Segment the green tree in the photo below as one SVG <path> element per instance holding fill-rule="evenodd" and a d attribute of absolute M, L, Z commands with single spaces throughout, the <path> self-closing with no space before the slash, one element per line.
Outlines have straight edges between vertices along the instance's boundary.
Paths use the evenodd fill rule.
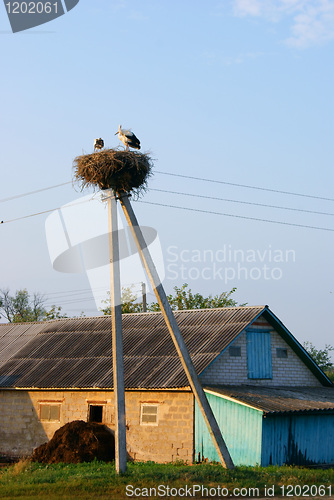
<path fill-rule="evenodd" d="M 128 287 L 122 287 L 121 302 L 122 314 L 143 312 L 143 306 L 141 302 L 137 302 L 137 296 L 133 292 L 133 285 Z M 102 311 L 104 315 L 111 315 L 110 292 L 108 292 L 108 299 L 101 302 L 107 305 L 105 307 L 100 309 L 101 313 Z"/>
<path fill-rule="evenodd" d="M 205 297 L 198 293 L 193 294 L 187 283 L 185 283 L 180 288 L 176 286 L 174 288 L 175 293 L 167 296 L 169 302 L 171 306 L 172 310 L 201 309 L 208 308 L 217 308 L 230 306 L 238 306 L 237 302 L 230 297 L 237 290 L 234 288 L 229 292 L 224 292 L 218 295 Z M 143 307 L 142 303 L 137 301 L 137 296 L 132 292 L 133 287 L 122 288 L 122 313 L 134 313 L 143 312 Z M 157 302 L 153 302 L 147 305 L 147 311 L 153 312 L 160 311 L 160 307 Z M 103 301 L 107 305 L 105 308 L 99 309 L 106 315 L 111 313 L 110 299 Z M 244 304 L 239 304 L 243 306 Z"/>
<path fill-rule="evenodd" d="M 185 310 L 194 309 L 217 308 L 232 306 L 238 306 L 237 302 L 230 297 L 237 290 L 234 288 L 228 292 L 223 292 L 218 295 L 205 297 L 199 293 L 193 293 L 190 288 L 188 290 L 188 284 L 186 283 L 180 287 L 174 286 L 175 293 L 167 296 L 169 302 L 171 306 L 172 310 Z M 153 311 L 160 311 L 159 303 L 155 302 L 148 305 L 148 310 Z M 247 304 L 239 304 L 243 306 Z"/>
<path fill-rule="evenodd" d="M 43 318 L 41 319 L 44 321 L 53 320 L 57 319 L 68 318 L 68 316 L 66 314 L 62 313 L 62 308 L 63 307 L 59 306 L 52 305 L 50 309 L 47 311 L 45 311 L 45 314 Z M 84 315 L 82 312 L 80 317 L 83 317 Z"/>
<path fill-rule="evenodd" d="M 0 289 L 0 316 L 4 318 L 9 322 L 17 323 L 18 322 L 30 322 L 45 321 L 51 319 L 56 319 L 68 316 L 61 314 L 61 307 L 57 307 L 54 305 L 48 310 L 44 307 L 45 297 L 38 293 L 30 295 L 26 289 L 18 290 L 14 295 L 10 295 L 10 291 L 7 289 Z"/>
<path fill-rule="evenodd" d="M 326 344 L 324 349 L 317 349 L 312 343 L 307 341 L 303 345 L 305 349 L 311 356 L 321 369 L 326 372 L 332 372 L 334 368 L 334 364 L 331 360 L 331 355 L 330 353 L 334 351 L 334 347 L 330 345 Z"/>

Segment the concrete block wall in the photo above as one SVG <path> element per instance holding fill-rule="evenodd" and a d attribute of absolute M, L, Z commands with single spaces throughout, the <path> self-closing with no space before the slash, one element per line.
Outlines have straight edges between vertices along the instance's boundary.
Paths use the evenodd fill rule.
<path fill-rule="evenodd" d="M 147 460 L 151 460 L 159 462 L 166 462 L 182 460 L 192 462 L 194 445 L 193 437 L 194 415 L 194 402 L 192 393 L 175 391 L 166 392 L 160 391 L 135 391 L 126 393 L 126 416 L 128 439 L 128 451 L 132 458 L 138 461 Z M 140 425 L 140 412 L 141 404 L 154 404 L 158 405 L 158 425 Z"/>
<path fill-rule="evenodd" d="M 29 456 L 36 447 L 52 438 L 55 431 L 65 424 L 74 420 L 81 420 L 88 421 L 90 404 L 103 405 L 103 424 L 115 431 L 113 391 L 52 391 L 36 390 L 32 391 L 16 390 L 2 390 L 0 394 L 0 455 L 10 457 Z M 193 397 L 190 391 L 128 391 L 126 395 L 127 448 L 129 454 L 134 460 L 141 461 L 153 460 L 159 462 L 167 462 L 180 460 L 192 462 L 194 445 L 193 439 L 194 411 Z M 60 418 L 59 422 L 40 421 L 40 403 L 46 403 L 60 404 Z M 140 423 L 141 403 L 158 405 L 158 420 L 157 425 L 146 425 Z"/>
<path fill-rule="evenodd" d="M 263 386 L 310 386 L 321 387 L 321 384 L 309 369 L 275 330 L 271 326 L 264 318 L 260 317 L 251 327 L 267 331 L 271 331 L 272 375 L 272 379 L 248 379 L 247 362 L 247 347 L 246 332 L 241 333 L 240 335 L 232 345 L 241 348 L 241 357 L 230 357 L 228 349 L 201 374 L 200 379 L 203 384 L 207 384 L 236 385 L 243 384 Z M 288 358 L 278 358 L 276 352 L 276 348 L 282 348 L 287 349 Z"/>

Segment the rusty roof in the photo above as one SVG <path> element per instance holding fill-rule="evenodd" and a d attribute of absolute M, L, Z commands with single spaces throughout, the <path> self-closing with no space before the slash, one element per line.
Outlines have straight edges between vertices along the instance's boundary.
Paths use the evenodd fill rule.
<path fill-rule="evenodd" d="M 113 381 L 111 327 L 111 316 L 106 316 L 71 319 L 63 319 L 40 323 L 8 324 L 0 325 L 0 387 L 35 388 L 113 388 Z M 127 389 L 137 389 L 180 388 L 190 386 L 161 313 L 149 313 L 124 314 L 122 318 L 125 384 Z M 267 306 L 245 306 L 214 309 L 205 309 L 173 312 L 197 372 L 199 374 L 243 331 L 262 314 L 274 326 L 304 360 L 323 384 L 328 380 L 285 327 L 271 312 Z"/>
<path fill-rule="evenodd" d="M 205 391 L 212 393 L 224 398 L 231 399 L 262 411 L 265 414 L 273 414 L 282 413 L 282 414 L 299 412 L 334 412 L 334 388 L 326 387 L 307 387 L 289 388 L 285 387 L 275 388 L 248 386 L 230 387 L 232 386 L 210 386 L 204 387 Z"/>

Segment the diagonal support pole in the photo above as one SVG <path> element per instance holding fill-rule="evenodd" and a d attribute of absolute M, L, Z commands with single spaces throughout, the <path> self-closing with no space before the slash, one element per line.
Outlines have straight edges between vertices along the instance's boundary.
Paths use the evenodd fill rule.
<path fill-rule="evenodd" d="M 122 192 L 119 196 L 117 192 L 122 208 L 128 223 L 142 261 L 150 281 L 178 354 L 192 390 L 203 416 L 222 465 L 226 468 L 233 469 L 234 465 L 215 418 L 207 399 L 191 359 L 183 338 L 181 334 L 172 311 L 144 238 L 143 234 L 134 213 L 127 194 Z"/>
<path fill-rule="evenodd" d="M 114 388 L 115 420 L 115 461 L 116 473 L 124 473 L 127 468 L 126 433 L 125 408 L 124 370 L 123 355 L 122 322 L 121 299 L 120 269 L 119 258 L 119 241 L 116 198 L 111 189 L 106 197 L 108 205 L 109 252 L 110 264 L 111 300 L 112 341 L 113 368 Z"/>

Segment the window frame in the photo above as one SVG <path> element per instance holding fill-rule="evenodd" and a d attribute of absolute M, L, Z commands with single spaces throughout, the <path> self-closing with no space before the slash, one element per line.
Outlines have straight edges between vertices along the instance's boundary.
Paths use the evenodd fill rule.
<path fill-rule="evenodd" d="M 99 403 L 88 403 L 88 422 L 95 423 L 101 423 L 101 425 L 104 421 L 105 413 L 105 404 Z M 101 407 L 102 409 L 101 421 L 97 422 L 96 420 L 92 420 L 90 419 L 91 411 L 91 407 Z"/>
<path fill-rule="evenodd" d="M 149 426 L 158 426 L 159 424 L 159 404 L 157 403 L 141 403 L 140 414 L 140 425 Z M 143 421 L 143 409 L 149 407 L 155 407 L 156 409 L 156 414 L 152 413 L 147 414 L 149 415 L 156 415 L 156 421 L 154 422 L 147 422 Z"/>
<path fill-rule="evenodd" d="M 229 357 L 232 358 L 238 358 L 242 357 L 241 350 L 241 346 L 230 346 L 229 349 Z M 239 354 L 232 354 L 234 353 L 238 352 L 237 353 Z"/>
<path fill-rule="evenodd" d="M 288 357 L 288 349 L 286 348 L 285 348 L 280 347 L 276 348 L 276 358 L 281 359 L 287 359 Z M 284 355 L 279 355 L 282 354 L 283 354 L 284 352 Z"/>
<path fill-rule="evenodd" d="M 56 422 L 60 422 L 61 418 L 61 402 L 57 401 L 42 401 L 40 402 L 39 403 L 39 420 L 42 422 L 52 422 L 50 423 Z M 49 414 L 50 418 L 46 419 L 42 417 L 42 407 L 49 407 Z M 58 407 L 58 414 L 59 418 L 55 419 L 51 417 L 51 407 Z"/>

